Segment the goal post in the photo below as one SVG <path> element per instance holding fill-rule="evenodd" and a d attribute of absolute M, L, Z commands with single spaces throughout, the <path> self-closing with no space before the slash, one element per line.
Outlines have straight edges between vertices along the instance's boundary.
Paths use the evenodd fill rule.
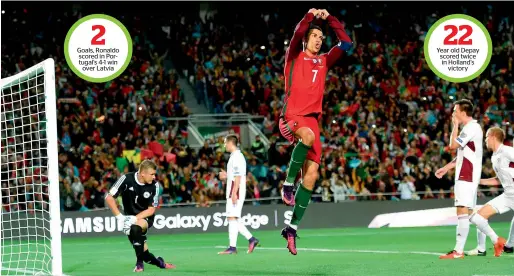
<path fill-rule="evenodd" d="M 0 245 L 0 275 L 62 275 L 61 227 L 60 210 L 57 122 L 55 78 L 55 65 L 53 59 L 48 59 L 15 75 L 1 80 L 0 103 Z"/>

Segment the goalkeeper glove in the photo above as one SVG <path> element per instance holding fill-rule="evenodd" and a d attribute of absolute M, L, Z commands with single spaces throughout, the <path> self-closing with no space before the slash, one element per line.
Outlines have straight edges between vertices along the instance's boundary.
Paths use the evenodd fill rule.
<path fill-rule="evenodd" d="M 131 226 L 137 222 L 137 218 L 134 216 L 125 216 L 121 214 L 120 214 L 116 216 L 117 220 L 123 223 L 123 227 L 122 232 L 124 232 L 127 236 L 130 234 L 130 230 Z"/>

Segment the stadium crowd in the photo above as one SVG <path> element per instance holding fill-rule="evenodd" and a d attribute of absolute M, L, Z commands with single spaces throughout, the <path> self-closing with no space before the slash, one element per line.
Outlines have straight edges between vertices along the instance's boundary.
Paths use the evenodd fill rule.
<path fill-rule="evenodd" d="M 471 98 L 476 106 L 474 116 L 485 129 L 495 124 L 505 127 L 510 145 L 514 132 L 509 122 L 513 119 L 514 101 L 510 100 L 514 92 L 512 74 L 514 53 L 512 36 L 514 28 L 511 16 L 488 4 L 475 5 L 465 8 L 460 5 L 449 6 L 444 11 L 438 6 L 417 8 L 415 12 L 398 15 L 399 5 L 353 3 L 330 11 L 344 22 L 348 33 L 354 41 L 354 48 L 330 71 L 326 83 L 326 94 L 323 107 L 322 136 L 324 151 L 321 167 L 321 176 L 317 191 L 323 201 L 336 201 L 356 198 L 384 200 L 395 199 L 443 198 L 451 196 L 454 174 L 449 172 L 441 181 L 434 177 L 434 172 L 452 159 L 448 149 L 452 106 L 455 99 Z M 282 173 L 288 159 L 275 158 L 282 150 L 278 122 L 285 94 L 283 71 L 285 53 L 295 25 L 301 18 L 303 12 L 281 12 L 276 10 L 259 11 L 248 12 L 231 17 L 222 11 L 194 24 L 181 34 L 183 55 L 180 62 L 184 73 L 195 88 L 198 101 L 204 103 L 214 113 L 248 113 L 264 116 L 262 131 L 274 142 L 270 150 L 269 167 L 279 166 Z M 469 82 L 457 84 L 442 80 L 433 74 L 425 61 L 423 48 L 425 36 L 430 26 L 439 18 L 451 12 L 469 14 L 481 20 L 488 30 L 494 42 L 491 63 L 481 76 Z M 325 23 L 323 28 L 329 35 L 325 41 L 325 53 L 336 43 L 335 37 Z M 493 174 L 489 158 L 484 164 L 483 177 Z"/>
<path fill-rule="evenodd" d="M 177 83 L 180 73 L 187 77 L 196 93 L 196 99 L 214 113 L 249 113 L 263 116 L 262 130 L 272 142 L 269 150 L 259 139 L 245 152 L 248 164 L 247 198 L 278 197 L 290 154 L 278 131 L 278 118 L 283 102 L 283 77 L 284 53 L 295 25 L 308 9 L 291 12 L 261 7 L 256 10 L 243 9 L 236 15 L 223 8 L 202 18 L 189 15 L 162 15 L 158 18 L 139 16 L 119 18 L 133 35 L 134 49 L 132 61 L 120 78 L 104 84 L 88 83 L 75 76 L 67 66 L 62 47 L 67 30 L 81 15 L 80 11 L 42 15 L 33 10 L 19 9 L 1 18 L 9 24 L 2 45 L 2 78 L 18 73 L 49 57 L 55 59 L 58 108 L 59 165 L 62 210 L 86 210 L 104 207 L 103 196 L 121 174 L 135 169 L 139 159 L 152 158 L 159 163 L 158 177 L 163 189 L 162 203 L 192 203 L 196 206 L 210 206 L 215 200 L 224 200 L 224 183 L 218 180 L 216 172 L 226 164 L 222 137 L 208 142 L 198 151 L 187 147 L 187 121 L 165 120 L 169 117 L 183 117 L 189 114 L 182 89 Z M 492 62 L 481 76 L 470 82 L 457 84 L 438 79 L 427 66 L 423 54 L 423 42 L 427 29 L 447 11 L 437 11 L 432 7 L 398 15 L 395 5 L 352 3 L 345 8 L 328 10 L 344 21 L 355 47 L 329 72 L 321 126 L 324 152 L 320 176 L 313 201 L 422 199 L 452 197 L 453 176 L 451 172 L 441 180 L 435 178 L 434 171 L 452 159 L 448 146 L 452 101 L 469 97 L 476 105 L 475 118 L 486 128 L 494 124 L 502 125 L 512 141 L 514 130 L 510 124 L 513 113 L 502 111 L 512 109 L 514 88 L 512 78 L 514 53 L 512 39 L 514 26 L 503 10 L 484 4 L 472 5 L 475 9 L 452 11 L 473 15 L 485 24 L 494 42 Z M 26 205 L 17 203 L 24 201 L 32 182 L 10 178 L 2 183 L 2 202 L 5 210 L 25 209 Z M 15 171 L 13 160 L 19 152 L 9 152 L 2 146 L 2 173 Z M 326 26 L 325 52 L 337 42 Z M 493 175 L 488 158 L 484 164 L 483 177 Z M 170 58 L 180 70 L 166 66 Z M 268 204 L 278 200 L 264 200 L 258 204 Z"/>

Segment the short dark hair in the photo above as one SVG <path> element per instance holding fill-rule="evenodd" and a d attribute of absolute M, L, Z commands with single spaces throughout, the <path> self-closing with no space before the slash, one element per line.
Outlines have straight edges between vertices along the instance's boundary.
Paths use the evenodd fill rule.
<path fill-rule="evenodd" d="M 316 29 L 322 32 L 323 34 L 323 31 L 321 27 L 317 25 L 313 24 L 311 25 L 310 25 L 309 29 L 306 33 L 304 38 L 305 42 L 307 42 L 313 30 Z"/>
<path fill-rule="evenodd" d="M 465 112 L 468 117 L 472 117 L 474 108 L 473 104 L 470 100 L 466 99 L 462 99 L 455 102 L 454 105 L 458 105 L 459 106 L 459 110 Z"/>
<path fill-rule="evenodd" d="M 231 134 L 227 135 L 225 139 L 226 139 L 227 142 L 231 142 L 236 146 L 238 146 L 239 142 L 239 141 L 238 137 L 234 134 Z"/>

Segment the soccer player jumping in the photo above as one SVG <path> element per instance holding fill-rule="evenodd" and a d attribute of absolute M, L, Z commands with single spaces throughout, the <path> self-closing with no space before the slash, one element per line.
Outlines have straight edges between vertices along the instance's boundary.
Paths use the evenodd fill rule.
<path fill-rule="evenodd" d="M 166 263 L 162 257 L 156 257 L 148 250 L 147 237 L 147 230 L 152 227 L 154 221 L 156 208 L 158 206 L 159 188 L 159 184 L 155 180 L 157 165 L 153 162 L 149 160 L 143 160 L 140 165 L 138 172 L 133 173 L 128 173 L 120 177 L 116 183 L 111 188 L 106 198 L 106 202 L 115 217 L 124 223 L 123 232 L 126 234 L 135 251 L 137 260 L 133 272 L 144 272 L 144 262 L 154 265 L 162 269 L 172 269 L 176 267 L 172 264 Z M 125 215 L 121 214 L 114 199 L 121 195 L 122 197 L 123 207 Z"/>
<path fill-rule="evenodd" d="M 344 51 L 352 48 L 352 41 L 337 18 L 329 14 L 326 10 L 311 9 L 297 25 L 286 53 L 285 76 L 285 89 L 286 93 L 285 102 L 280 118 L 279 125 L 282 136 L 292 143 L 296 142 L 287 173 L 287 177 L 282 190 L 282 198 L 285 204 L 294 207 L 292 220 L 289 225 L 282 230 L 282 235 L 287 241 L 287 247 L 292 255 L 297 255 L 296 244 L 297 228 L 309 203 L 315 183 L 318 177 L 318 170 L 321 159 L 321 148 L 320 133 L 318 125 L 322 114 L 322 103 L 325 87 L 325 80 L 328 71 L 342 55 Z M 310 24 L 316 17 L 327 21 L 338 37 L 339 43 L 327 53 L 319 55 L 324 38 L 321 27 Z M 294 194 L 294 183 L 300 170 L 302 171 L 302 178 L 296 194 Z"/>

